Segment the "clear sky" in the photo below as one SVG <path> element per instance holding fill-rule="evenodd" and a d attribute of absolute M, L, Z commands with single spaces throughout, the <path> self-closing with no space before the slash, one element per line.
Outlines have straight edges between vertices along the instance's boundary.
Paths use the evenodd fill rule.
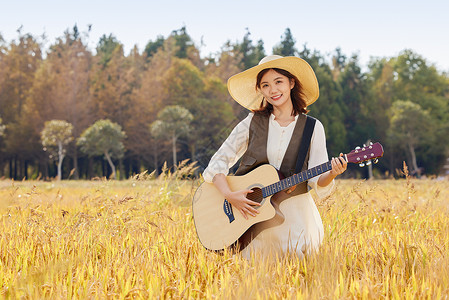
<path fill-rule="evenodd" d="M 354 53 L 359 54 L 361 65 L 365 66 L 371 57 L 389 57 L 398 55 L 403 49 L 411 49 L 421 55 L 440 70 L 449 72 L 449 1 L 445 0 L 379 0 L 375 1 L 351 0 L 307 0 L 256 1 L 232 0 L 163 0 L 157 1 L 121 0 L 79 0 L 75 1 L 55 0 L 0 0 L 0 33 L 7 42 L 17 38 L 17 29 L 23 25 L 22 32 L 37 35 L 47 34 L 47 47 L 67 29 L 77 24 L 80 31 L 86 31 L 88 24 L 93 24 L 89 37 L 89 46 L 93 50 L 102 34 L 113 34 L 125 47 L 126 54 L 136 44 L 141 52 L 148 41 L 157 39 L 158 34 L 166 37 L 174 30 L 186 26 L 187 32 L 198 46 L 203 42 L 201 49 L 202 55 L 218 52 L 226 41 L 242 41 L 247 27 L 255 44 L 258 39 L 263 39 L 267 54 L 271 54 L 273 46 L 279 42 L 286 28 L 290 28 L 299 50 L 306 43 L 308 48 L 317 50 L 326 56 L 339 46 L 345 55 L 349 56 Z"/>

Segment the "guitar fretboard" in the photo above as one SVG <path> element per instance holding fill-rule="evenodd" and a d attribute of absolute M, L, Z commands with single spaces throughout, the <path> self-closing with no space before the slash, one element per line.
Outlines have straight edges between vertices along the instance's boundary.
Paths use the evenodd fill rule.
<path fill-rule="evenodd" d="M 312 168 L 293 175 L 268 186 L 261 188 L 262 192 L 263 198 L 265 198 L 283 190 L 287 189 L 293 186 L 308 180 L 309 179 L 317 176 L 332 169 L 331 161 L 327 162 Z"/>

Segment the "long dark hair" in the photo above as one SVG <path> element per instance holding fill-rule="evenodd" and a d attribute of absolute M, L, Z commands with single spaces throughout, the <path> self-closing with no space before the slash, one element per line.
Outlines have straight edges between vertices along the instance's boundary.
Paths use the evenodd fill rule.
<path fill-rule="evenodd" d="M 269 69 L 265 69 L 259 72 L 257 78 L 255 89 L 259 89 L 262 78 L 269 70 L 273 70 L 278 73 L 285 76 L 290 80 L 294 80 L 295 84 L 291 92 L 291 98 L 293 106 L 292 115 L 293 117 L 302 113 L 306 114 L 310 111 L 306 109 L 306 103 L 304 99 L 304 95 L 302 91 L 302 86 L 298 78 L 289 72 L 283 69 L 273 68 Z M 270 115 L 273 110 L 273 105 L 271 104 L 263 98 L 261 103 L 259 109 L 253 110 L 253 112 L 258 113 L 266 115 Z"/>

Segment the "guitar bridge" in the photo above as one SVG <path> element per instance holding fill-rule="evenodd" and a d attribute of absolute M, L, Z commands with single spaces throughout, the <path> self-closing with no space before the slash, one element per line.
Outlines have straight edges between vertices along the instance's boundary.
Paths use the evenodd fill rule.
<path fill-rule="evenodd" d="M 232 206 L 226 199 L 224 200 L 223 209 L 226 215 L 229 219 L 229 223 L 231 223 L 235 220 L 232 208 Z"/>

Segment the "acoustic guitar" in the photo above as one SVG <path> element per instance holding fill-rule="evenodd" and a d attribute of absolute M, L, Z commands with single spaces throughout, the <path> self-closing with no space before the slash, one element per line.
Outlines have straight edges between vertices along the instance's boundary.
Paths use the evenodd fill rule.
<path fill-rule="evenodd" d="M 231 247 L 236 244 L 239 239 L 252 225 L 273 218 L 277 212 L 270 200 L 273 195 L 332 169 L 331 161 L 322 164 L 280 180 L 278 172 L 273 166 L 266 164 L 260 166 L 243 176 L 227 176 L 227 181 L 232 191 L 247 189 L 253 190 L 252 194 L 248 193 L 247 198 L 262 205 L 254 207 L 260 212 L 254 217 L 250 216 L 246 220 L 240 212 L 234 213 L 232 205 L 227 201 L 213 183 L 203 182 L 196 191 L 192 202 L 194 223 L 199 240 L 206 249 L 218 251 Z M 376 163 L 378 158 L 383 155 L 383 146 L 379 143 L 375 143 L 362 148 L 358 147 L 342 157 L 349 163 L 370 164 L 372 160 Z"/>

